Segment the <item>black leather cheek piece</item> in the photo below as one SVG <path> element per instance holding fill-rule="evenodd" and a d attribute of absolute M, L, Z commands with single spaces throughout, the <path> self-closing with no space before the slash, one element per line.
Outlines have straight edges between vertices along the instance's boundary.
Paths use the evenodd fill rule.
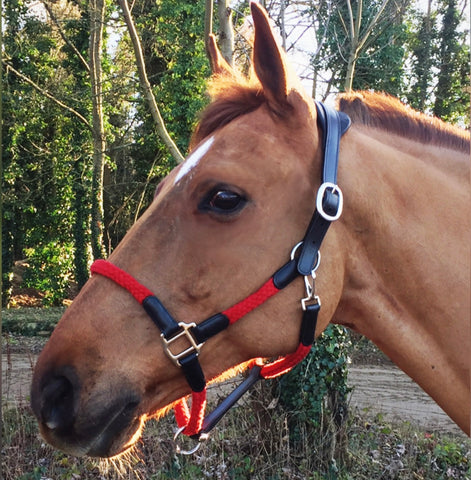
<path fill-rule="evenodd" d="M 159 329 L 165 338 L 168 338 L 176 334 L 181 329 L 177 323 L 156 296 L 150 296 L 143 299 L 142 305 L 145 310 L 154 323 Z"/>
<path fill-rule="evenodd" d="M 317 323 L 317 319 L 320 308 L 320 304 L 316 303 L 318 304 L 306 305 L 306 309 L 303 314 L 300 333 L 300 342 L 305 346 L 309 346 L 313 344 L 315 337 L 315 331 Z"/>
<path fill-rule="evenodd" d="M 223 313 L 218 313 L 199 324 L 191 330 L 194 337 L 198 343 L 203 343 L 210 338 L 225 329 L 229 326 L 229 320 Z"/>
<path fill-rule="evenodd" d="M 321 244 L 326 234 L 331 222 L 326 220 L 317 212 L 316 212 L 310 224 L 304 239 L 301 252 L 297 264 L 297 270 L 300 275 L 305 276 L 309 276 L 313 270 Z"/>
<path fill-rule="evenodd" d="M 179 362 L 185 377 L 191 389 L 195 392 L 199 392 L 203 391 L 206 385 L 205 377 L 200 364 L 198 360 L 198 356 L 195 352 L 186 357 L 182 358 Z"/>
<path fill-rule="evenodd" d="M 319 126 L 322 130 L 323 136 L 324 161 L 323 174 L 323 182 L 337 183 L 337 177 L 338 157 L 340 141 L 341 136 L 347 131 L 350 126 L 351 122 L 350 118 L 345 113 L 337 111 L 317 101 L 315 102 L 318 116 L 317 121 Z"/>
<path fill-rule="evenodd" d="M 338 157 L 341 136 L 346 132 L 350 125 L 350 118 L 345 114 L 326 106 L 320 102 L 316 102 L 318 124 L 322 132 L 322 145 L 324 152 L 324 162 L 322 183 L 336 185 L 337 181 Z M 312 218 L 309 226 L 304 238 L 297 266 L 299 274 L 305 276 L 309 275 L 314 267 L 319 249 L 330 225 L 331 221 L 327 219 L 316 210 Z M 334 216 L 338 210 L 340 201 L 339 192 L 334 192 L 328 189 L 323 189 L 324 195 L 322 199 L 322 206 L 325 214 Z"/>
<path fill-rule="evenodd" d="M 273 280 L 275 287 L 281 290 L 294 280 L 298 276 L 297 267 L 297 260 L 293 259 L 278 270 L 273 276 Z"/>

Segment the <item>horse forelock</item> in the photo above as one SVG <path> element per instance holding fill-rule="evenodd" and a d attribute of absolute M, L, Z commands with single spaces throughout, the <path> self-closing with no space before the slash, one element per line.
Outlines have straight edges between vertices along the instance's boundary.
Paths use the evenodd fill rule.
<path fill-rule="evenodd" d="M 194 147 L 209 135 L 239 117 L 254 111 L 266 103 L 269 107 L 269 109 L 275 116 L 280 118 L 287 117 L 292 107 L 288 98 L 285 104 L 281 105 L 271 105 L 264 93 L 261 85 L 255 75 L 247 77 L 237 74 L 232 76 L 222 75 L 215 75 L 210 81 L 208 87 L 208 92 L 212 102 L 201 112 L 198 124 L 193 134 L 190 144 L 190 151 Z"/>
<path fill-rule="evenodd" d="M 199 143 L 203 139 L 218 129 L 226 125 L 236 118 L 253 111 L 263 104 L 266 100 L 259 85 L 241 81 L 234 78 L 224 77 L 215 77 L 210 82 L 208 91 L 211 98 L 211 102 L 201 114 L 199 121 L 190 143 L 190 149 Z"/>
<path fill-rule="evenodd" d="M 386 130 L 407 138 L 468 153 L 470 152 L 470 137 L 469 132 L 446 123 L 437 118 L 418 112 L 407 106 L 394 97 L 384 94 L 368 92 L 353 92 L 340 95 L 338 101 L 339 109 L 350 116 L 352 122 Z"/>

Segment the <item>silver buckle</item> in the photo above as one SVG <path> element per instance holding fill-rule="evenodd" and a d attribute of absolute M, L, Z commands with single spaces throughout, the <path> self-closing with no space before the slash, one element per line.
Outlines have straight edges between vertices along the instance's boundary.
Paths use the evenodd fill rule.
<path fill-rule="evenodd" d="M 341 216 L 343 208 L 343 195 L 341 190 L 338 185 L 330 182 L 324 182 L 320 187 L 317 194 L 316 203 L 316 208 L 320 215 L 326 220 L 331 222 L 337 220 Z M 325 212 L 323 206 L 323 200 L 325 192 L 329 188 L 332 192 L 337 194 L 339 199 L 339 203 L 337 211 L 335 215 L 330 215 Z"/>
<path fill-rule="evenodd" d="M 180 359 L 195 351 L 198 356 L 199 352 L 204 343 L 205 342 L 198 344 L 192 334 L 190 329 L 197 326 L 194 322 L 191 323 L 179 322 L 178 325 L 182 330 L 167 340 L 162 333 L 161 336 L 164 343 L 164 349 L 168 356 L 174 363 L 177 367 L 181 367 Z M 172 343 L 182 337 L 186 337 L 190 344 L 191 345 L 180 353 L 174 353 L 169 349 Z"/>

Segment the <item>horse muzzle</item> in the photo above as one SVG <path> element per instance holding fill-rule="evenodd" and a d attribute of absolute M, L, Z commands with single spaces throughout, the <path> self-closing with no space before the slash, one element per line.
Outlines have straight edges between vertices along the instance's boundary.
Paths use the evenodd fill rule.
<path fill-rule="evenodd" d="M 127 388 L 121 384 L 113 386 L 110 382 L 104 387 L 98 388 L 91 392 L 85 392 L 74 367 L 66 366 L 56 370 L 44 373 L 37 371 L 34 375 L 31 394 L 31 407 L 39 422 L 40 431 L 44 439 L 53 446 L 65 452 L 76 456 L 111 457 L 119 454 L 130 448 L 134 443 L 133 439 L 139 437 L 142 422 L 137 412 L 141 397 L 131 388 Z"/>

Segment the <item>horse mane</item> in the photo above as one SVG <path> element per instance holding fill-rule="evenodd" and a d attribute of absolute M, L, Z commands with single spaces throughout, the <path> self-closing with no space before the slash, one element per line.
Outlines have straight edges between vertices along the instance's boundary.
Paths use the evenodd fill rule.
<path fill-rule="evenodd" d="M 470 136 L 469 132 L 448 124 L 435 117 L 428 116 L 412 109 L 390 95 L 364 91 L 342 94 L 338 100 L 338 109 L 349 115 L 352 121 L 367 126 L 383 129 L 407 138 L 414 139 L 424 143 L 430 143 L 437 146 L 441 146 L 464 152 L 470 152 Z"/>
<path fill-rule="evenodd" d="M 464 152 L 470 152 L 470 134 L 466 131 L 414 110 L 390 95 L 364 91 L 341 94 L 338 100 L 338 109 L 349 115 L 352 121 L 367 126 L 383 129 L 397 134 L 406 138 L 415 139 L 421 142 L 445 147 Z M 249 79 L 235 72 L 233 75 L 216 75 L 209 81 L 208 92 L 212 101 L 201 114 L 200 119 L 190 143 L 190 150 L 203 139 L 218 129 L 229 123 L 236 118 L 255 110 L 267 101 L 260 84 L 253 74 Z"/>

